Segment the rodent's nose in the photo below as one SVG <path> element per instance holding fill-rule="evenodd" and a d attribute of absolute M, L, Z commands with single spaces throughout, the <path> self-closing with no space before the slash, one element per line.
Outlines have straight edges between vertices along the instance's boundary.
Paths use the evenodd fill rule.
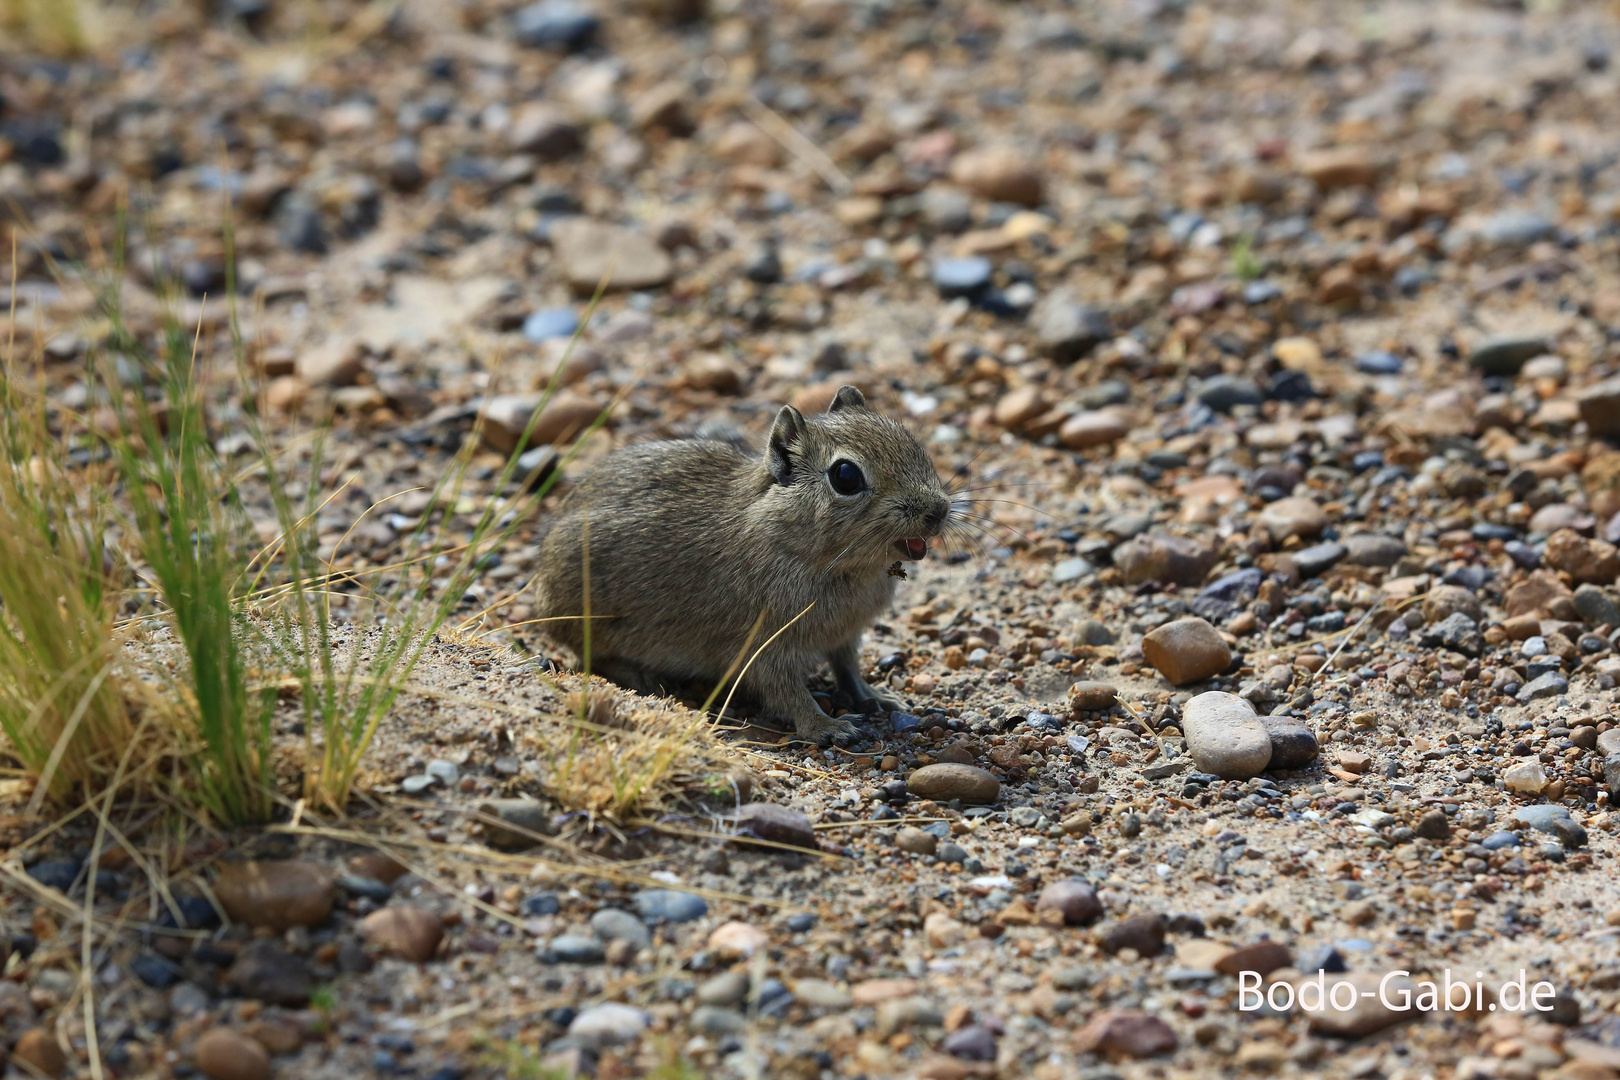
<path fill-rule="evenodd" d="M 930 528 L 937 531 L 946 519 L 950 511 L 950 504 L 948 500 L 940 497 L 926 514 L 926 521 Z"/>

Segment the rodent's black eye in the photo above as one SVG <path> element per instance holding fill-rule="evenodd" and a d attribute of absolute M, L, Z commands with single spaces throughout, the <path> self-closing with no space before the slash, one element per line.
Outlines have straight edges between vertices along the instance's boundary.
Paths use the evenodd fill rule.
<path fill-rule="evenodd" d="M 828 472 L 829 481 L 837 494 L 844 496 L 854 496 L 866 488 L 865 478 L 860 468 L 852 462 L 842 459 L 833 463 Z"/>

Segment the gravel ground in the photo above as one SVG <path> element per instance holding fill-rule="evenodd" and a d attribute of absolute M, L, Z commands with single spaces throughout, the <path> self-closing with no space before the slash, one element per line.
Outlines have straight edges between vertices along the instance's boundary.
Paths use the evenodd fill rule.
<path fill-rule="evenodd" d="M 983 542 L 930 555 L 868 638 L 865 660 L 912 710 L 866 721 L 854 744 L 812 749 L 762 727 L 725 735 L 739 770 L 711 797 L 630 829 L 565 811 L 552 734 L 577 681 L 527 619 L 539 515 L 494 558 L 464 605 L 489 636 L 444 634 L 379 736 L 354 833 L 312 816 L 273 831 L 192 842 L 170 858 L 190 937 L 130 931 L 94 961 L 101 1075 L 259 1077 L 1182 1077 L 1243 1074 L 1593 1080 L 1620 1075 L 1620 720 L 1620 362 L 1620 76 L 1610 63 L 1620 12 L 1602 3 L 1181 4 L 690 2 L 248 3 L 154 6 L 95 59 L 55 62 L 0 40 L 0 222 L 19 221 L 14 334 L 41 353 L 57 405 L 95 412 L 83 358 L 108 332 L 88 287 L 51 271 L 110 249 L 115 210 L 127 199 L 132 233 L 122 297 L 135 332 L 156 331 L 166 281 L 201 337 L 223 456 L 249 455 L 242 410 L 261 407 L 285 440 L 332 416 L 322 546 L 347 570 L 386 566 L 425 513 L 470 526 L 599 281 L 611 282 L 535 434 L 561 441 L 616 403 L 563 482 L 627 441 L 703 433 L 761 438 L 782 401 L 819 409 L 844 382 L 910 425 L 983 517 Z M 93 1076 L 78 990 L 86 831 L 70 826 L 24 848 L 3 918 L 12 940 L 0 1005 L 14 1069 Z M 1243 985 L 1305 984 L 1319 972 L 1364 989 L 1392 971 L 1497 987 L 1520 975 L 1552 985 L 1538 1012 L 1493 992 L 1467 1010 L 1240 1008 Z M 486 443 L 461 504 L 434 507 L 429 487 L 482 412 Z M 241 288 L 252 386 L 237 384 L 221 296 L 230 270 Z M 114 858 L 97 889 L 109 916 L 140 890 L 141 871 Z M 614 710 L 686 724 L 686 705 L 618 696 Z M 235 265 L 220 238 L 229 195 Z"/>

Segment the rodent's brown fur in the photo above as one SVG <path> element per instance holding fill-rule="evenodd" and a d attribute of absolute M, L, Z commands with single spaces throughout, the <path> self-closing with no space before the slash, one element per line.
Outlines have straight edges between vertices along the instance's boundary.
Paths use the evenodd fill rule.
<path fill-rule="evenodd" d="M 862 633 L 893 599 L 897 542 L 939 536 L 952 508 L 923 446 L 899 424 L 868 409 L 858 389 L 843 387 L 827 412 L 807 419 L 789 405 L 779 410 L 764 455 L 752 455 L 731 444 L 704 440 L 654 442 L 628 447 L 609 456 L 569 493 L 540 549 L 540 617 L 563 620 L 548 624 L 548 634 L 577 653 L 583 652 L 584 564 L 588 549 L 592 670 L 632 689 L 648 693 L 694 680 L 716 684 L 738 656 L 762 610 L 766 617 L 754 649 L 815 601 L 812 607 L 757 657 L 738 687 L 772 718 L 791 722 L 799 737 L 820 740 L 855 733 L 854 725 L 823 713 L 805 684 L 818 663 L 827 661 L 842 693 L 860 706 L 899 709 L 902 702 L 864 682 L 859 658 Z M 870 489 L 854 497 L 837 494 L 828 476 L 829 467 L 845 459 L 859 466 Z"/>

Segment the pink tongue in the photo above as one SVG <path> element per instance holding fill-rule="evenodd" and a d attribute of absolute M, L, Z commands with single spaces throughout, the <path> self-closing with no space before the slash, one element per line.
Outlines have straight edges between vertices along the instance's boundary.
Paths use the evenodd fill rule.
<path fill-rule="evenodd" d="M 926 539 L 917 538 L 901 541 L 909 557 L 915 560 L 920 560 L 927 555 L 928 547 Z"/>

